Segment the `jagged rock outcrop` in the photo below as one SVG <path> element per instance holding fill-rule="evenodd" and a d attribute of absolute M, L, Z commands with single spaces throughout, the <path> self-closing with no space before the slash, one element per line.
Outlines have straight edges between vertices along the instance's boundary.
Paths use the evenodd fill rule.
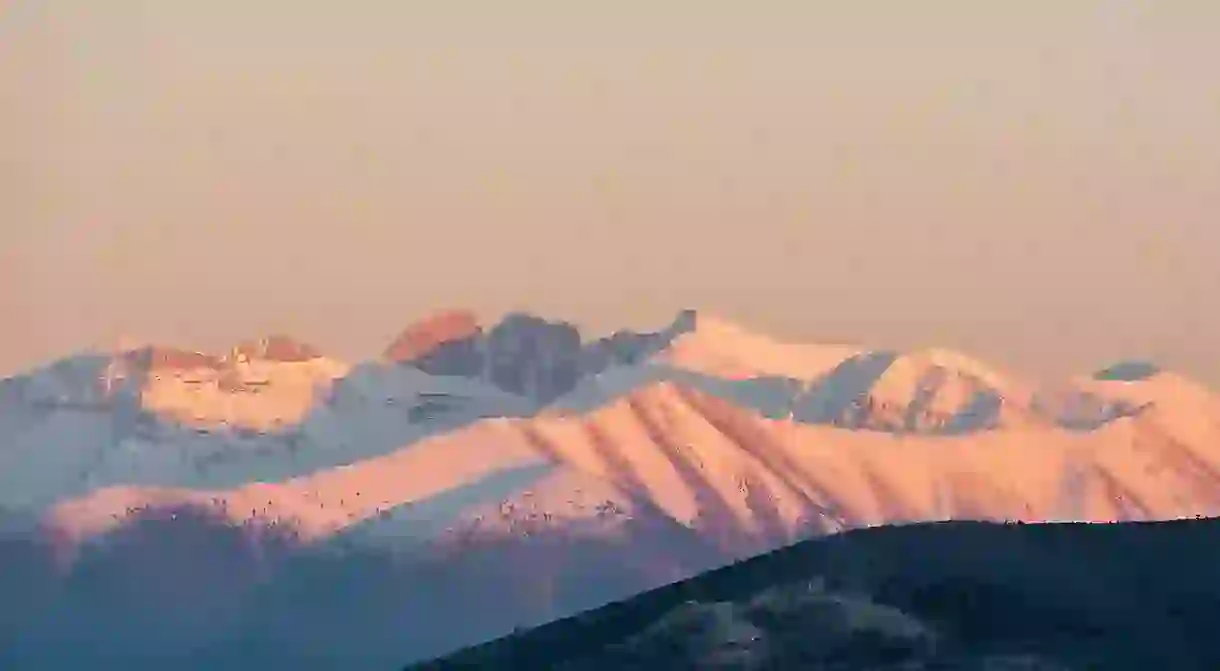
<path fill-rule="evenodd" d="M 159 346 L 149 346 L 127 353 L 127 360 L 142 370 L 152 373 L 185 371 L 199 369 L 209 369 L 218 370 L 224 366 L 222 357 L 204 353 L 169 347 Z"/>
<path fill-rule="evenodd" d="M 247 341 L 236 346 L 233 350 L 233 354 L 250 359 L 287 363 L 302 362 L 312 360 L 321 356 L 320 351 L 311 346 L 284 335 L 272 335 L 255 341 Z"/>
<path fill-rule="evenodd" d="M 457 310 L 438 313 L 412 325 L 403 331 L 383 353 L 383 358 L 391 362 L 413 364 L 422 369 L 431 365 L 444 369 L 448 367 L 445 363 L 429 363 L 438 360 L 455 365 L 454 369 L 464 371 L 456 374 L 468 375 L 462 362 L 470 358 L 474 343 L 483 332 L 476 315 L 468 311 Z"/>
<path fill-rule="evenodd" d="M 689 310 L 681 313 L 668 329 L 655 333 L 639 333 L 626 330 L 586 343 L 577 327 L 565 321 L 554 321 L 519 312 L 510 313 L 489 330 L 482 329 L 472 313 L 460 311 L 441 313 L 407 328 L 385 352 L 384 358 L 399 364 L 412 366 L 433 375 L 456 376 L 482 379 L 505 391 L 546 403 L 572 390 L 583 376 L 594 375 L 613 365 L 629 365 L 641 362 L 663 349 L 676 337 L 695 328 L 695 313 Z"/>

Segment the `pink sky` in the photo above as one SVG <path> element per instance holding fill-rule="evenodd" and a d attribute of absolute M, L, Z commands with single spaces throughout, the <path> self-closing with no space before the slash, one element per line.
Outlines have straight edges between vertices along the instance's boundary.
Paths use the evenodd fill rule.
<path fill-rule="evenodd" d="M 1149 358 L 1220 384 L 1220 50 L 1220 4 L 1213 0 L 1030 2 L 690 2 L 380 2 L 11 0 L 0 5 L 0 315 L 0 375 L 124 334 L 208 349 L 270 331 L 287 331 L 346 358 L 376 353 L 407 323 L 437 308 L 469 306 L 491 317 L 517 307 L 601 328 L 659 326 L 681 307 L 703 307 L 781 337 L 905 347 L 932 344 L 954 347 L 1040 375 L 1090 370 L 1122 356 Z"/>

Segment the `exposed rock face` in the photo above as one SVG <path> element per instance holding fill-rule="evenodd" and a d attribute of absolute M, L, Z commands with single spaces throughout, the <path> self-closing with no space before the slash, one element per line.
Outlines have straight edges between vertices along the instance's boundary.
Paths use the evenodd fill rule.
<path fill-rule="evenodd" d="M 1152 377 L 1161 371 L 1157 365 L 1146 361 L 1122 361 L 1095 373 L 1093 378 L 1103 381 L 1141 381 Z"/>
<path fill-rule="evenodd" d="M 451 311 L 436 314 L 408 327 L 384 352 L 384 359 L 399 363 L 416 363 L 432 355 L 449 345 L 460 345 L 464 342 L 476 339 L 482 332 L 476 316 L 469 311 Z"/>
<path fill-rule="evenodd" d="M 509 315 L 490 332 L 487 341 L 488 365 L 487 377 L 494 384 L 502 389 L 542 401 L 549 401 L 570 390 L 575 386 L 580 374 L 581 336 L 576 327 L 565 322 L 552 322 L 533 316 L 513 313 Z"/>
<path fill-rule="evenodd" d="M 234 353 L 242 355 L 248 358 L 287 363 L 308 361 L 322 356 L 316 348 L 283 335 L 272 335 L 256 341 L 243 343 L 234 348 Z"/>
<path fill-rule="evenodd" d="M 627 365 L 639 363 L 667 347 L 675 338 L 695 330 L 696 324 L 696 315 L 694 310 L 683 310 L 675 319 L 667 329 L 657 333 L 638 333 L 630 331 L 618 331 L 606 338 L 599 339 L 584 346 L 582 354 L 582 371 L 586 374 L 596 374 L 611 365 Z"/>
<path fill-rule="evenodd" d="M 694 311 L 683 311 L 670 327 L 659 333 L 620 332 L 585 344 L 577 327 L 565 321 L 552 321 L 522 313 L 511 313 L 485 333 L 470 312 L 451 312 L 439 314 L 410 327 L 386 350 L 385 357 L 391 361 L 416 367 L 430 374 L 483 379 L 506 391 L 526 396 L 540 402 L 548 402 L 572 390 L 582 376 L 597 374 L 610 366 L 639 363 L 666 347 L 675 337 L 694 329 Z"/>
<path fill-rule="evenodd" d="M 219 369 L 223 366 L 221 358 L 208 354 L 161 346 L 151 346 L 129 353 L 129 360 L 136 365 L 151 373 L 181 371 L 200 369 Z"/>

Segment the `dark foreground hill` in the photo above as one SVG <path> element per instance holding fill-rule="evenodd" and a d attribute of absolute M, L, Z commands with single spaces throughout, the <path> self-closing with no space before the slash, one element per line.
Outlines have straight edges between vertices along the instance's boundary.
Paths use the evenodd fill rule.
<path fill-rule="evenodd" d="M 808 541 L 591 611 L 409 668 L 416 669 L 606 669 L 1158 669 L 1179 671 L 1220 668 L 1220 519 L 1150 523 L 1013 525 L 959 522 L 876 528 Z"/>

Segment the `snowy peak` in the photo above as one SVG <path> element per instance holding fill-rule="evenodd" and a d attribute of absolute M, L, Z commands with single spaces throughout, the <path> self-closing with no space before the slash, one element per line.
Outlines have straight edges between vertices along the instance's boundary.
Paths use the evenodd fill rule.
<path fill-rule="evenodd" d="M 905 355 L 885 351 L 865 353 L 849 357 L 830 371 L 811 382 L 806 392 L 795 400 L 793 418 L 804 423 L 827 424 L 843 428 L 903 432 L 955 433 L 993 428 L 999 426 L 1004 397 L 1003 388 L 990 385 L 970 370 L 957 367 L 953 358 L 936 352 Z"/>
<path fill-rule="evenodd" d="M 864 400 L 865 412 L 860 413 L 859 426 L 903 432 L 960 433 L 1038 422 L 1028 406 L 1032 393 L 1022 384 L 961 353 L 940 349 L 927 349 L 893 357 L 882 373 L 876 378 Z"/>
<path fill-rule="evenodd" d="M 847 344 L 808 344 L 780 342 L 724 319 L 700 313 L 696 329 L 676 341 L 654 361 L 721 381 L 712 386 L 735 385 L 731 398 L 738 403 L 760 398 L 759 382 L 768 381 L 766 396 L 790 394 L 788 401 L 792 419 L 801 423 L 829 425 L 849 429 L 898 433 L 953 434 L 1026 426 L 1090 430 L 1136 411 L 1131 403 L 1103 400 L 1075 388 L 1071 394 L 1050 394 L 1028 381 L 956 351 L 931 347 L 907 352 L 878 351 Z M 766 410 L 758 409 L 773 417 L 774 397 Z"/>
<path fill-rule="evenodd" d="M 674 324 L 678 331 L 669 346 L 657 356 L 658 360 L 679 368 L 727 379 L 745 379 L 757 377 L 779 377 L 808 380 L 828 372 L 849 357 L 862 352 L 864 348 L 848 345 L 829 345 L 782 342 L 752 331 L 724 318 L 702 312 L 687 311 L 681 314 Z"/>
<path fill-rule="evenodd" d="M 438 378 L 460 378 L 537 407 L 590 408 L 652 382 L 671 381 L 718 396 L 771 417 L 786 417 L 801 423 L 897 433 L 954 434 L 1021 426 L 1050 426 L 1088 431 L 1153 403 L 1201 407 L 1211 395 L 1144 362 L 1122 362 L 1058 391 L 1040 388 L 959 352 L 933 348 L 908 352 L 874 351 L 849 345 L 796 344 L 777 341 L 715 315 L 684 309 L 664 328 L 654 332 L 617 331 L 605 337 L 586 339 L 574 324 L 518 312 L 509 314 L 487 329 L 467 310 L 437 313 L 406 329 L 384 352 L 382 377 L 407 369 Z M 338 381 L 353 373 L 349 365 L 321 356 L 316 349 L 282 334 L 240 343 L 223 356 L 154 344 L 105 355 L 84 355 L 67 359 L 5 386 L 4 398 L 39 398 L 40 407 L 105 406 L 120 389 L 133 393 L 141 409 L 164 419 L 194 427 L 230 426 L 262 431 L 299 425 L 327 405 Z M 376 398 L 363 393 L 361 403 L 396 406 L 402 400 L 387 391 Z M 341 385 L 344 399 L 364 383 Z"/>
<path fill-rule="evenodd" d="M 322 357 L 316 349 L 285 336 L 275 335 L 239 343 L 224 356 L 159 345 L 149 345 L 98 358 L 98 363 L 89 374 L 77 375 L 80 384 L 99 387 L 109 394 L 121 387 L 135 394 L 142 410 L 162 419 L 194 427 L 230 426 L 258 430 L 267 430 L 302 421 L 312 409 L 319 393 L 348 372 L 346 364 Z"/>
<path fill-rule="evenodd" d="M 779 342 L 719 317 L 700 314 L 692 330 L 678 339 L 656 359 L 676 369 L 742 384 L 752 381 L 771 380 L 769 396 L 789 389 L 791 416 L 797 422 L 893 432 L 956 433 L 996 428 L 1002 425 L 1040 423 L 1029 408 L 1033 387 L 957 351 L 933 348 L 909 352 L 873 351 L 847 344 L 799 344 Z M 759 395 L 741 388 L 747 397 Z"/>

